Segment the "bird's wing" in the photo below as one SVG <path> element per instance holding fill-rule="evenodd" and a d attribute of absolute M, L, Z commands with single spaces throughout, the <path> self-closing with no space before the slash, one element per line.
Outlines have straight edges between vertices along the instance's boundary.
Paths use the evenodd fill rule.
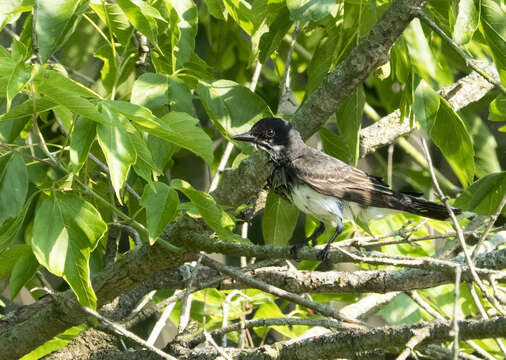
<path fill-rule="evenodd" d="M 363 171 L 346 164 L 315 149 L 312 149 L 307 156 L 302 156 L 292 161 L 292 165 L 297 178 L 310 186 L 317 191 L 323 194 L 333 196 L 343 200 L 355 202 L 365 206 L 370 206 L 388 208 L 394 208 L 398 207 L 398 193 L 391 190 L 380 178 L 369 175 Z"/>

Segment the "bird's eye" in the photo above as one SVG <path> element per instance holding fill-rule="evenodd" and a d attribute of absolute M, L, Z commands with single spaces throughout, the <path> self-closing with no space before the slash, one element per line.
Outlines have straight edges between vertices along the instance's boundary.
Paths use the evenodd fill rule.
<path fill-rule="evenodd" d="M 273 137 L 275 132 L 274 131 L 273 129 L 268 129 L 265 131 L 265 135 L 267 138 L 271 138 Z"/>

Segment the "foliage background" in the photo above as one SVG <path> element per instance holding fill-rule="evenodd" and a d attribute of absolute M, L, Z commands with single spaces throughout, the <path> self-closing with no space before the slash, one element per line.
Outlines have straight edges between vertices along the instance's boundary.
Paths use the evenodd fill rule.
<path fill-rule="evenodd" d="M 0 275 L 4 289 L 0 311 L 6 316 L 21 290 L 43 305 L 45 291 L 31 289 L 44 287 L 63 292 L 70 286 L 80 304 L 96 310 L 168 266 L 154 267 L 137 280 L 122 284 L 113 298 L 97 298 L 96 279 L 121 270 L 119 265 L 133 260 L 135 251 L 152 245 L 166 252 L 176 251 L 171 243 L 187 248 L 179 262 L 194 260 L 199 250 L 231 254 L 212 245 L 198 246 L 194 240 L 173 236 L 181 226 L 202 233 L 210 242 L 229 242 L 244 250 L 251 243 L 285 247 L 292 237 L 299 240 L 314 229 L 316 223 L 273 194 L 256 196 L 260 188 L 246 188 L 250 176 L 263 184 L 265 159 L 255 153 L 256 172 L 242 173 L 237 166 L 254 151 L 249 145 L 229 143 L 230 137 L 249 129 L 258 119 L 275 114 L 292 120 L 304 136 L 311 144 L 340 159 L 386 179 L 395 190 L 416 191 L 433 198 L 433 184 L 418 140 L 421 136 L 432 141 L 431 151 L 439 182 L 446 194 L 456 199 L 455 205 L 483 216 L 498 215 L 506 193 L 506 92 L 506 45 L 505 4 L 498 0 L 430 0 L 423 15 L 410 22 L 383 62 L 356 84 L 325 96 L 345 99 L 330 103 L 330 118 L 315 113 L 307 103 L 321 105 L 310 95 L 320 93 L 333 78 L 326 75 L 347 58 L 359 68 L 361 60 L 354 51 L 388 8 L 406 9 L 406 2 L 355 0 L 336 1 L 294 0 L 176 0 L 138 1 L 7 0 L 0 5 L 0 254 Z M 228 322 L 243 318 L 314 317 L 312 309 L 280 300 L 275 295 L 249 288 L 229 303 Z M 432 221 L 417 226 L 423 219 L 407 214 L 397 214 L 358 228 L 350 223 L 338 239 L 391 233 L 411 221 L 414 238 L 453 231 L 451 223 Z M 469 283 L 462 282 L 456 308 L 452 283 L 418 292 L 441 316 L 462 318 L 479 316 Z M 476 66 L 485 69 L 495 88 L 457 110 L 436 92 L 470 73 Z M 397 109 L 408 128 L 396 144 L 365 156 L 361 131 Z M 194 292 L 190 318 L 209 330 L 221 327 L 224 317 L 221 307 L 230 291 L 210 289 Z M 406 324 L 433 319 L 409 294 L 399 294 L 372 320 L 379 324 Z M 84 312 L 72 319 L 65 334 L 26 341 L 26 347 L 15 351 L 25 359 L 36 359 L 66 344 L 84 329 Z M 421 257 L 456 256 L 455 239 L 386 245 L 377 248 L 386 254 Z M 249 332 L 251 346 L 294 338 L 308 331 L 308 326 L 256 327 Z M 312 300 L 332 304 L 350 304 L 365 296 L 357 292 L 313 292 Z M 295 265 L 300 270 L 337 270 L 337 264 L 320 264 L 303 252 L 303 261 Z M 477 344 L 492 357 L 501 358 L 500 341 L 477 340 Z M 172 296 L 176 286 L 155 287 L 154 305 Z M 392 270 L 388 265 L 360 263 L 353 269 Z M 171 321 L 179 324 L 182 300 L 171 310 Z M 209 195 L 224 171 L 228 180 L 213 196 Z M 139 269 L 149 269 L 149 258 L 138 257 Z M 461 341 L 461 352 L 477 353 L 474 347 Z M 230 332 L 229 339 L 234 344 L 247 341 Z M 479 293 L 487 311 L 498 311 Z M 248 240 L 238 235 L 249 221 Z M 154 323 L 150 321 L 136 331 L 149 331 Z M 328 238 L 330 229 L 318 239 L 322 244 Z M 230 262 L 238 265 L 238 256 L 231 256 Z M 305 110 L 294 112 L 302 102 Z M 441 38 L 439 29 L 451 38 Z"/>

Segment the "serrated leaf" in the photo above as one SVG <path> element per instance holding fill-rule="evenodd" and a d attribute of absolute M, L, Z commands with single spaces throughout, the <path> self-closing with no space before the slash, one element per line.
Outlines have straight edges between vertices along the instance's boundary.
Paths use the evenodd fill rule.
<path fill-rule="evenodd" d="M 495 213 L 502 199 L 506 193 L 506 171 L 497 173 L 493 173 L 483 177 L 469 186 L 455 201 L 454 205 L 465 210 L 474 212 L 479 215 L 491 215 Z M 502 214 L 506 214 L 506 208 L 503 208 Z"/>
<path fill-rule="evenodd" d="M 71 136 L 69 151 L 69 155 L 72 166 L 73 172 L 77 173 L 80 169 L 88 157 L 89 151 L 96 137 L 96 123 L 86 118 L 81 117 L 76 120 Z"/>
<path fill-rule="evenodd" d="M 336 14 L 338 9 L 338 3 L 334 0 L 287 0 L 287 6 L 290 11 L 291 16 L 294 20 L 302 22 L 311 21 L 316 22 L 320 20 L 329 15 Z"/>
<path fill-rule="evenodd" d="M 91 285 L 89 266 L 89 256 L 106 230 L 106 225 L 99 213 L 92 205 L 73 193 L 52 193 L 50 197 L 43 200 L 36 211 L 31 240 L 34 253 L 40 264 L 57 276 L 61 276 L 68 282 L 82 305 L 96 309 L 96 297 Z"/>
<path fill-rule="evenodd" d="M 499 1 L 493 0 L 481 0 L 481 14 L 480 21 L 481 30 L 491 50 L 502 83 L 506 85 L 506 20 L 505 22 L 506 14 L 503 7 Z"/>
<path fill-rule="evenodd" d="M 9 158 L 2 170 L 0 167 L 0 225 L 7 219 L 17 217 L 23 208 L 28 191 L 28 174 L 22 155 L 14 153 Z"/>
<path fill-rule="evenodd" d="M 360 86 L 347 98 L 336 113 L 337 123 L 340 131 L 352 154 L 355 166 L 357 165 L 359 157 L 359 134 L 361 126 L 363 112 L 365 101 L 365 95 L 362 87 Z"/>
<path fill-rule="evenodd" d="M 262 231 L 265 244 L 283 246 L 287 245 L 293 234 L 296 225 L 299 212 L 296 207 L 282 199 L 282 198 L 273 192 L 269 192 L 266 201 L 262 222 Z"/>
<path fill-rule="evenodd" d="M 478 26 L 479 20 L 479 14 L 474 4 L 474 0 L 458 0 L 458 3 L 456 5 L 457 11 L 455 23 L 453 31 L 453 37 L 457 44 L 462 45 L 467 44 L 472 38 L 474 33 Z"/>
<path fill-rule="evenodd" d="M 178 195 L 176 191 L 165 183 L 157 182 L 153 182 L 145 185 L 143 194 L 139 204 L 146 209 L 147 228 L 149 233 L 149 240 L 152 246 L 158 237 L 163 231 L 168 223 L 174 219 L 179 202 Z"/>
<path fill-rule="evenodd" d="M 168 108 L 172 111 L 185 112 L 189 114 L 193 113 L 192 95 L 184 83 L 178 78 L 163 74 L 148 73 L 144 73 L 135 81 L 132 90 L 130 101 L 135 104 L 143 106 L 148 108 L 156 114 L 163 111 L 164 114 Z"/>
<path fill-rule="evenodd" d="M 141 130 L 187 149 L 204 159 L 208 164 L 212 163 L 213 157 L 210 138 L 202 129 L 196 126 L 198 120 L 185 113 L 177 112 L 170 112 L 161 119 L 153 115 L 150 110 L 144 107 L 130 103 L 121 101 L 102 101 L 112 109 L 122 114 L 133 121 L 136 127 Z"/>
<path fill-rule="evenodd" d="M 110 125 L 100 124 L 97 125 L 97 138 L 100 146 L 105 156 L 109 171 L 112 185 L 114 189 L 119 202 L 122 203 L 121 199 L 120 192 L 124 185 L 130 168 L 136 162 L 136 151 L 130 140 L 127 130 L 127 126 L 128 122 L 121 114 L 117 114 L 106 106 L 102 106 L 102 114 Z"/>
<path fill-rule="evenodd" d="M 69 0 L 39 0 L 38 4 L 36 24 L 37 43 L 42 62 L 45 63 L 56 49 L 61 45 L 60 40 L 64 31 L 68 26 L 68 22 L 72 20 L 72 16 L 80 5 L 81 1 Z"/>
<path fill-rule="evenodd" d="M 215 125 L 224 136 L 233 136 L 245 132 L 251 128 L 254 123 L 262 118 L 272 116 L 272 113 L 262 98 L 250 91 L 249 89 L 229 80 L 219 80 L 212 82 L 199 81 L 197 92 L 209 116 Z"/>
<path fill-rule="evenodd" d="M 243 239 L 239 236 L 232 233 L 232 229 L 234 228 L 235 224 L 233 220 L 222 208 L 218 206 L 214 200 L 209 194 L 196 190 L 188 183 L 180 179 L 173 179 L 170 185 L 185 195 L 195 206 L 204 220 L 216 233 L 222 240 L 238 240 Z"/>

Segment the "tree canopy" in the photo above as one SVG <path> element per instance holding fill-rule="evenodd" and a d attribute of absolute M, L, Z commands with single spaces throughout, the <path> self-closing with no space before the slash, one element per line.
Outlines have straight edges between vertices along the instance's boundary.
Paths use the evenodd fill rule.
<path fill-rule="evenodd" d="M 504 358 L 506 327 L 505 304 L 506 232 L 502 217 L 506 214 L 506 6 L 502 0 L 114 0 L 6 0 L 0 6 L 0 359 L 215 359 L 255 359 L 416 358 Z M 386 181 L 393 189 L 410 192 L 463 210 L 465 214 L 442 222 L 400 212 L 368 223 L 347 222 L 324 264 L 316 259 L 320 248 L 304 247 L 293 260 L 290 245 L 312 233 L 319 223 L 265 187 L 272 168 L 266 156 L 249 145 L 231 140 L 262 118 L 276 115 L 291 122 L 308 144 Z M 316 241 L 324 245 L 334 229 L 327 229 Z"/>

